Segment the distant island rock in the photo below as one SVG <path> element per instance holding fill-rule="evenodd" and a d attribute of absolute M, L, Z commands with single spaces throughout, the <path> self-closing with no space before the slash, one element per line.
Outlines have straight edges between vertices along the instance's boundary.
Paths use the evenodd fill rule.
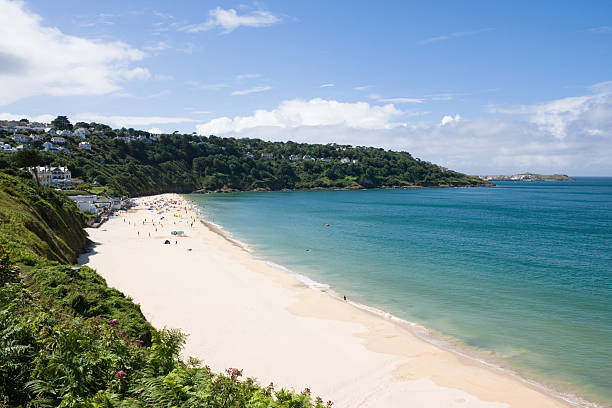
<path fill-rule="evenodd" d="M 575 179 L 564 174 L 555 174 L 549 175 L 530 173 L 519 173 L 521 174 L 507 175 L 502 175 L 480 176 L 481 179 L 489 181 L 574 181 Z"/>

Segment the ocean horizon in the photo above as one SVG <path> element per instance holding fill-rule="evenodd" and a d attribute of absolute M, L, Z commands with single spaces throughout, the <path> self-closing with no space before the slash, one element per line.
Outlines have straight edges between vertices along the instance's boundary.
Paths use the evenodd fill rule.
<path fill-rule="evenodd" d="M 498 182 L 496 187 L 404 190 L 304 191 L 186 195 L 199 208 L 204 219 L 219 225 L 235 239 L 246 244 L 255 255 L 285 268 L 356 302 L 391 314 L 401 319 L 421 325 L 431 331 L 429 340 L 512 371 L 561 395 L 580 398 L 604 406 L 612 405 L 612 303 L 612 178 L 581 177 L 569 182 Z"/>

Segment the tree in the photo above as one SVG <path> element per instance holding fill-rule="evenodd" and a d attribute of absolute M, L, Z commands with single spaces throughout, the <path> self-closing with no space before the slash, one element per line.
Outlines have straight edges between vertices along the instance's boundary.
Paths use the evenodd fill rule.
<path fill-rule="evenodd" d="M 40 183 L 38 177 L 38 167 L 42 161 L 42 157 L 40 153 L 36 150 L 24 150 L 26 149 L 16 152 L 14 158 L 17 166 L 27 168 L 33 168 L 34 174 L 35 179 L 38 187 L 40 187 Z"/>
<path fill-rule="evenodd" d="M 55 129 L 62 130 L 72 130 L 73 126 L 70 122 L 66 116 L 59 116 L 51 122 L 51 123 Z"/>

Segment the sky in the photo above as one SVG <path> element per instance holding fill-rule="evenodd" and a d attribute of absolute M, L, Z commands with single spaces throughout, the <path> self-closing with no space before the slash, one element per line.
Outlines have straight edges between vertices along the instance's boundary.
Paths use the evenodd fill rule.
<path fill-rule="evenodd" d="M 255 137 L 267 140 L 349 144 L 408 151 L 416 157 L 471 174 L 495 174 L 527 171 L 585 176 L 612 176 L 612 0 L 602 1 L 356 1 L 182 1 L 0 0 L 0 119 L 52 120 L 56 115 L 66 115 L 73 121 L 90 121 L 157 132 L 179 132 L 230 137 Z"/>

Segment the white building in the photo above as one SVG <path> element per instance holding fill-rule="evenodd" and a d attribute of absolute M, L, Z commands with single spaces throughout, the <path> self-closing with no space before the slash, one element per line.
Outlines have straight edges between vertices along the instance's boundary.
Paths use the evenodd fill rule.
<path fill-rule="evenodd" d="M 273 159 L 274 155 L 271 153 L 262 153 L 262 158 L 267 159 Z"/>
<path fill-rule="evenodd" d="M 351 160 L 350 159 L 345 157 L 346 158 L 343 158 L 339 161 L 343 164 L 347 164 L 351 162 Z"/>
<path fill-rule="evenodd" d="M 313 161 L 316 160 L 312 157 L 308 155 L 304 155 L 302 159 L 305 161 Z"/>
<path fill-rule="evenodd" d="M 25 135 L 17 134 L 11 137 L 15 142 L 22 143 L 26 143 L 30 140 Z"/>
<path fill-rule="evenodd" d="M 43 143 L 43 150 L 44 152 L 55 153 L 60 153 L 59 147 L 50 142 L 47 142 Z"/>
<path fill-rule="evenodd" d="M 61 144 L 65 144 L 66 140 L 62 137 L 52 137 L 51 140 L 52 143 Z"/>
<path fill-rule="evenodd" d="M 56 133 L 55 129 L 50 127 L 49 128 L 45 128 L 45 133 L 50 134 L 48 135 L 54 136 Z"/>
<path fill-rule="evenodd" d="M 34 175 L 36 175 L 41 185 L 49 186 L 66 185 L 72 185 L 71 174 L 67 167 L 56 167 L 42 166 L 35 168 L 32 167 L 27 169 Z M 37 169 L 37 172 L 34 170 Z"/>
<path fill-rule="evenodd" d="M 73 136 L 73 133 L 69 130 L 59 130 L 61 131 L 57 131 L 56 134 L 62 136 Z"/>
<path fill-rule="evenodd" d="M 0 143 L 0 152 L 9 153 L 13 153 L 18 151 L 17 149 L 8 144 L 1 142 Z"/>
<path fill-rule="evenodd" d="M 79 146 L 79 149 L 88 150 L 89 152 L 92 148 L 90 143 L 88 142 L 80 142 L 78 146 Z"/>
<path fill-rule="evenodd" d="M 289 158 L 290 161 L 299 161 L 300 159 L 300 157 L 296 155 L 290 155 Z"/>
<path fill-rule="evenodd" d="M 86 137 L 90 135 L 90 131 L 88 129 L 84 128 L 77 128 L 73 133 L 74 136 L 79 137 L 82 139 L 86 139 Z"/>
<path fill-rule="evenodd" d="M 95 204 L 94 204 L 98 199 L 97 195 L 76 195 L 74 196 L 69 196 L 69 198 L 73 200 L 77 206 L 79 210 L 93 214 L 97 213 L 97 208 Z"/>
<path fill-rule="evenodd" d="M 41 135 L 33 134 L 32 134 L 28 137 L 30 137 L 31 141 L 41 141 L 45 139 L 45 137 Z"/>

